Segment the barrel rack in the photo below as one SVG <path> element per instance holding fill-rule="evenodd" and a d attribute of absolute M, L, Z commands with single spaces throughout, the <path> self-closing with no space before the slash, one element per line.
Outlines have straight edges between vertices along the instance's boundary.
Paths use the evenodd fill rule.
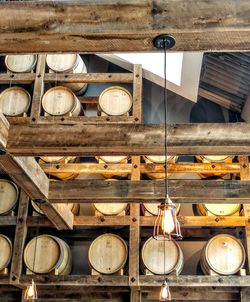
<path fill-rule="evenodd" d="M 8 119 L 11 123 L 22 124 L 50 123 L 71 124 L 82 124 L 105 123 L 109 124 L 130 123 L 141 123 L 142 113 L 142 103 L 141 99 L 142 91 L 142 72 L 141 65 L 134 64 L 133 72 L 123 73 L 88 73 L 82 74 L 52 73 L 46 72 L 46 55 L 38 55 L 38 59 L 35 73 L 18 73 L 18 74 L 10 72 L 0 74 L 0 84 L 9 84 L 10 86 L 16 84 L 33 84 L 34 88 L 31 105 L 30 116 L 24 117 L 8 117 Z M 50 83 L 55 84 L 61 82 L 68 83 L 124 83 L 132 85 L 132 90 L 133 104 L 132 111 L 130 116 L 84 116 L 72 117 L 68 116 L 60 117 L 43 116 L 41 113 L 41 102 L 45 89 L 45 85 Z M 98 97 L 79 96 L 79 99 L 82 105 L 89 104 L 98 106 Z"/>
<path fill-rule="evenodd" d="M 90 291 L 104 295 L 108 290 L 114 296 L 118 293 L 130 294 L 130 302 L 140 302 L 142 296 L 152 300 L 157 300 L 159 288 L 162 282 L 162 276 L 148 276 L 140 275 L 140 238 L 148 227 L 151 233 L 155 217 L 140 216 L 140 202 L 147 201 L 146 194 L 138 197 L 138 188 L 146 184 L 148 191 L 154 192 L 158 201 L 164 198 L 163 181 L 147 181 L 141 180 L 141 174 L 148 172 L 164 173 L 164 165 L 158 164 L 146 164 L 141 161 L 141 157 L 137 154 L 131 157 L 131 163 L 125 164 L 77 164 L 43 165 L 39 166 L 33 158 L 22 156 L 9 147 L 8 129 L 15 125 L 27 125 L 36 130 L 39 124 L 51 124 L 52 120 L 41 116 L 41 99 L 45 82 L 67 81 L 77 82 L 128 82 L 134 84 L 134 110 L 131 117 L 64 117 L 53 120 L 53 127 L 63 131 L 63 126 L 74 124 L 122 124 L 127 123 L 140 124 L 142 120 L 142 102 L 141 98 L 142 90 L 142 76 L 140 66 L 135 65 L 134 72 L 129 74 L 65 75 L 45 74 L 45 55 L 39 55 L 37 69 L 35 74 L 0 74 L 0 83 L 34 83 L 34 90 L 30 117 L 8 118 L 9 123 L 1 116 L 0 144 L 2 148 L 0 159 L 0 166 L 21 188 L 21 192 L 17 217 L 10 216 L 0 217 L 0 227 L 15 227 L 15 236 L 12 261 L 9 275 L 0 275 L 0 286 L 24 289 L 33 277 L 40 292 L 50 292 L 52 296 L 57 292 L 61 292 L 65 298 L 68 293 L 76 292 L 86 298 Z M 122 226 L 127 226 L 129 230 L 129 267 L 128 274 L 123 276 L 101 276 L 79 275 L 62 276 L 42 275 L 30 276 L 24 274 L 23 263 L 23 254 L 28 228 L 45 227 L 55 228 L 55 224 L 60 229 L 67 229 L 74 228 L 72 233 L 83 227 L 92 227 L 94 231 L 99 227 Z M 168 282 L 172 289 L 174 300 L 201 300 L 206 295 L 213 300 L 220 301 L 240 301 L 245 302 L 250 300 L 250 213 L 248 180 L 250 180 L 248 156 L 241 156 L 238 163 L 223 164 L 178 163 L 169 165 L 169 173 L 231 173 L 240 175 L 240 180 L 223 182 L 214 187 L 217 198 L 220 202 L 238 202 L 244 204 L 244 216 L 220 217 L 183 216 L 179 217 L 184 236 L 191 238 L 199 237 L 209 237 L 211 228 L 219 233 L 222 229 L 229 228 L 229 233 L 239 229 L 245 237 L 245 244 L 247 255 L 247 276 L 210 276 L 192 275 L 168 276 Z M 101 216 L 77 216 L 72 219 L 72 224 L 54 222 L 55 214 L 49 215 L 51 209 L 61 216 L 58 203 L 71 201 L 59 196 L 65 194 L 70 186 L 77 184 L 77 181 L 59 182 L 65 187 L 61 194 L 56 184 L 50 183 L 43 171 L 48 172 L 68 172 L 105 174 L 106 173 L 130 173 L 130 180 L 120 182 L 120 195 L 115 195 L 111 202 L 121 201 L 130 203 L 130 214 L 122 217 Z M 45 199 L 47 212 L 49 218 L 28 216 L 29 198 L 36 199 Z M 90 196 L 88 201 L 85 194 L 88 186 L 82 186 L 83 182 L 74 190 L 70 191 L 80 198 L 76 202 L 90 202 L 94 199 Z M 203 179 L 199 184 L 203 183 L 201 195 L 209 201 L 214 202 L 214 196 L 206 195 L 215 183 Z M 179 194 L 187 182 L 179 180 L 178 182 L 170 182 L 170 189 Z M 110 190 L 101 190 L 107 194 L 107 200 L 115 191 L 117 184 L 110 185 L 105 181 Z M 195 203 L 201 201 L 193 199 L 193 192 L 188 192 L 189 187 L 184 193 L 190 198 L 183 202 Z M 93 190 L 98 203 L 106 201 L 97 190 Z M 89 99 L 82 97 L 81 102 L 96 102 L 96 98 Z M 103 181 L 92 182 L 103 189 Z M 53 198 L 53 190 L 59 193 L 58 199 Z M 60 155 L 60 149 L 55 151 L 54 155 Z M 131 189 L 135 193 L 129 195 Z M 90 185 L 92 181 L 84 183 Z"/>

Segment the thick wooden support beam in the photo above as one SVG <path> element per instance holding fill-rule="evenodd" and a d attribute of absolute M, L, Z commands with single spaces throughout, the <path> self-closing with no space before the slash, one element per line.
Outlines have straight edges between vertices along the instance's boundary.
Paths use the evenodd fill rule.
<path fill-rule="evenodd" d="M 131 287 L 130 298 L 130 302 L 141 302 L 141 293 L 139 288 L 137 287 Z"/>
<path fill-rule="evenodd" d="M 201 0 L 189 0 L 187 5 L 186 0 L 141 0 L 134 1 L 128 0 L 120 2 L 113 0 L 107 0 L 96 3 L 91 1 L 43 1 L 39 2 L 23 1 L 2 2 L 0 8 L 1 17 L 0 24 L 0 52 L 4 53 L 9 52 L 84 52 L 137 51 L 146 51 L 155 50 L 152 41 L 160 32 L 175 35 L 177 42 L 174 50 L 249 50 L 250 46 L 248 10 L 249 6 L 248 0 L 211 1 Z"/>
<path fill-rule="evenodd" d="M 14 284 L 15 285 L 19 283 L 19 280 L 22 273 L 23 253 L 24 248 L 26 240 L 27 230 L 27 225 L 26 218 L 27 220 L 29 202 L 29 198 L 25 192 L 21 191 L 18 212 L 17 222 L 15 234 L 15 238 L 13 250 L 13 254 L 11 264 L 10 280 L 10 284 Z"/>
<path fill-rule="evenodd" d="M 9 123 L 5 117 L 1 112 L 0 115 L 0 149 L 4 150 L 6 148 L 8 135 L 9 129 Z"/>
<path fill-rule="evenodd" d="M 56 164 L 41 164 L 42 169 L 46 173 L 66 173 L 89 174 L 106 174 L 115 173 L 124 174 L 131 173 L 132 169 L 132 164 L 118 164 L 96 163 L 78 163 Z M 168 173 L 200 173 L 204 174 L 219 173 L 240 173 L 240 163 L 168 163 Z M 141 163 L 140 166 L 141 173 L 164 173 L 165 169 L 163 164 L 159 164 L 151 163 L 147 164 Z"/>
<path fill-rule="evenodd" d="M 34 200 L 41 199 L 45 201 L 41 207 L 45 214 L 52 222 L 58 229 L 65 229 L 73 227 L 73 215 L 69 209 L 64 205 L 52 205 L 47 201 L 49 189 L 49 180 L 39 165 L 33 157 L 13 157 L 9 154 L 0 155 L 0 166 L 15 182 L 22 190 L 24 190 L 29 197 Z"/>
<path fill-rule="evenodd" d="M 121 180 L 116 182 L 99 180 L 75 180 L 71 181 L 50 182 L 49 199 L 51 203 L 78 202 L 78 203 L 93 202 L 129 202 L 133 203 L 144 202 L 158 202 L 164 200 L 165 196 L 164 185 L 164 181 L 159 181 L 147 180 L 139 181 Z M 211 180 L 170 180 L 169 183 L 171 199 L 177 202 L 190 203 L 199 203 L 203 202 L 210 203 L 220 202 L 225 203 L 250 203 L 250 181 L 228 180 L 221 181 Z"/>
<path fill-rule="evenodd" d="M 11 125 L 9 132 L 7 147 L 8 152 L 15 156 L 68 155 L 76 156 L 91 155 L 131 155 L 164 154 L 164 125 L 147 125 L 135 124 L 131 125 L 127 124 L 115 125 L 69 125 L 51 124 L 49 125 L 40 124 L 36 125 Z M 197 155 L 201 154 L 226 155 L 246 155 L 250 154 L 250 136 L 245 134 L 250 132 L 250 123 L 227 123 L 223 124 L 209 123 L 203 123 L 201 124 L 174 124 L 168 126 L 168 153 L 174 155 Z"/>

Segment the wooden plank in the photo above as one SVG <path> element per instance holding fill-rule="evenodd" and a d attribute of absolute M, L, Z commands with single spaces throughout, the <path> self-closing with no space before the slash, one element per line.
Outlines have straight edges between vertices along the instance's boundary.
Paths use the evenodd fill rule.
<path fill-rule="evenodd" d="M 96 174 L 125 173 L 123 174 L 131 173 L 132 168 L 132 164 L 120 164 L 86 163 L 69 163 L 65 164 L 41 164 L 41 167 L 45 173 L 56 173 L 60 172 L 64 173 L 91 174 Z M 172 163 L 174 164 L 168 163 L 168 169 L 169 173 L 199 173 L 203 174 L 220 173 L 240 173 L 240 163 Z M 158 164 L 154 163 L 146 164 L 141 163 L 140 167 L 141 173 L 164 173 L 164 164 Z"/>
<path fill-rule="evenodd" d="M 129 282 L 130 286 L 135 287 L 133 286 L 138 286 L 139 282 L 139 273 L 140 265 L 139 261 L 140 257 L 140 203 L 130 203 L 130 222 L 129 245 Z M 132 168 L 131 181 L 140 181 L 140 156 L 132 156 Z M 138 302 L 138 294 L 136 290 L 132 290 L 131 297 L 131 302 Z"/>
<path fill-rule="evenodd" d="M 18 211 L 17 221 L 15 233 L 15 239 L 13 249 L 13 254 L 11 263 L 10 280 L 10 284 L 14 284 L 15 285 L 19 283 L 19 280 L 22 272 L 23 254 L 27 233 L 27 225 L 26 221 L 28 213 L 29 202 L 29 198 L 26 193 L 25 194 L 22 190 L 21 192 Z"/>
<path fill-rule="evenodd" d="M 36 3 L 30 1 L 10 2 L 2 2 L 0 8 L 1 17 L 0 24 L 0 52 L 4 53 L 9 52 L 91 52 L 130 51 L 147 51 L 154 50 L 152 39 L 160 33 L 168 33 L 174 35 L 177 41 L 174 50 L 195 50 L 250 50 L 249 39 L 248 13 L 249 5 L 247 0 L 212 1 L 200 0 L 189 0 L 188 5 L 185 0 L 149 0 L 134 1 L 130 0 L 120 3 L 114 0 L 108 0 L 96 3 L 91 1 L 44 1 Z"/>
<path fill-rule="evenodd" d="M 142 77 L 142 66 L 137 64 L 134 65 L 133 74 L 133 109 L 132 114 L 138 123 L 141 123 L 142 121 Z"/>
<path fill-rule="evenodd" d="M 51 275 L 32 275 L 34 276 L 26 275 L 22 275 L 20 279 L 20 285 L 24 288 L 29 284 L 33 278 L 35 282 L 40 288 L 44 287 L 49 289 L 50 286 L 54 286 L 59 285 L 62 287 L 67 287 L 72 286 L 76 288 L 82 287 L 97 286 L 117 286 L 121 287 L 124 286 L 128 286 L 128 276 L 112 276 L 104 275 L 100 276 L 80 275 L 57 276 Z"/>
<path fill-rule="evenodd" d="M 156 180 L 147 180 L 139 181 L 121 180 L 116 182 L 99 180 L 68 180 L 70 181 L 50 182 L 49 199 L 51 203 L 78 202 L 78 203 L 107 202 L 129 202 L 133 203 L 144 202 L 159 202 L 165 199 L 164 186 L 164 181 Z M 206 203 L 238 203 L 249 203 L 250 199 L 250 181 L 228 180 L 221 181 L 213 180 L 169 180 L 169 185 L 170 195 L 174 201 L 182 203 L 200 203 L 206 201 Z"/>
<path fill-rule="evenodd" d="M 178 220 L 180 221 L 181 228 L 198 227 L 223 227 L 221 228 L 230 227 L 244 227 L 246 224 L 246 220 L 244 216 L 230 216 L 226 217 L 208 216 L 178 216 Z M 142 226 L 154 226 L 155 220 L 156 219 L 153 215 L 152 217 L 148 216 L 142 216 L 140 219 L 141 223 L 139 224 Z"/>
<path fill-rule="evenodd" d="M 0 83 L 3 84 L 31 84 L 35 79 L 35 74 L 33 73 L 0 73 Z"/>
<path fill-rule="evenodd" d="M 58 74 L 52 73 L 46 73 L 44 76 L 44 82 L 47 83 L 55 82 L 74 83 L 82 83 L 80 82 L 87 83 L 132 83 L 133 81 L 133 74 L 131 73 L 90 73 L 72 74 L 56 73 Z"/>
<path fill-rule="evenodd" d="M 135 118 L 131 116 L 77 116 L 71 117 L 65 116 L 41 116 L 39 120 L 39 123 L 48 125 L 48 123 L 54 124 L 56 123 L 62 125 L 71 125 L 69 124 L 75 125 L 80 124 L 78 125 L 89 124 L 128 124 L 135 123 Z"/>
<path fill-rule="evenodd" d="M 179 216 L 179 220 L 182 228 L 199 227 L 216 227 L 220 228 L 231 227 L 243 227 L 246 225 L 245 216 L 231 216 L 227 217 L 207 216 Z M 123 226 L 130 225 L 130 216 L 102 216 L 98 217 L 94 216 L 75 216 L 73 224 L 75 228 L 85 226 Z M 27 224 L 29 227 L 33 227 L 37 226 L 42 227 L 51 227 L 52 225 L 50 221 L 44 217 L 37 217 L 27 217 Z M 139 216 L 140 226 L 153 226 L 155 221 L 155 216 Z M 16 224 L 16 217 L 0 217 L 0 226 L 4 226 L 8 225 L 9 220 L 12 226 Z M 6 219 L 11 218 L 13 219 Z"/>
<path fill-rule="evenodd" d="M 250 276 L 205 276 L 195 275 L 197 276 L 189 275 L 181 275 L 177 276 L 167 276 L 169 286 L 182 287 L 203 287 L 201 288 L 208 287 L 214 287 L 212 286 L 221 287 L 249 287 Z M 140 286 L 161 286 L 162 282 L 162 276 L 156 276 L 158 275 L 150 276 L 146 276 L 142 275 L 144 276 L 140 276 Z"/>
<path fill-rule="evenodd" d="M 9 131 L 9 125 L 10 127 L 9 123 L 5 117 L 1 112 L 0 114 L 0 149 L 2 149 L 4 150 L 7 144 L 8 133 Z"/>
<path fill-rule="evenodd" d="M 41 111 L 41 102 L 44 91 L 44 76 L 46 64 L 46 56 L 44 55 L 39 55 L 36 67 L 36 74 L 34 86 L 32 101 L 31 111 L 31 115 L 30 117 L 32 122 L 35 123 L 38 121 Z"/>
<path fill-rule="evenodd" d="M 40 124 L 38 125 L 11 125 L 8 138 L 7 149 L 10 153 L 16 156 L 69 155 L 75 156 L 92 155 L 131 155 L 164 154 L 164 125 L 141 125 L 139 124 L 127 125 L 122 124 L 118 125 L 67 125 L 51 124 L 49 125 Z M 170 155 L 178 155 L 182 154 L 187 155 L 201 154 L 228 155 L 242 155 L 250 153 L 250 137 L 244 133 L 250 133 L 250 123 L 204 123 L 200 124 L 196 124 L 174 124 L 168 125 L 168 151 Z"/>
<path fill-rule="evenodd" d="M 0 219 L 0 224 L 1 228 L 3 226 L 15 226 L 17 221 L 17 217 L 13 216 L 1 216 Z"/>
<path fill-rule="evenodd" d="M 247 264 L 248 272 L 250 272 L 250 204 L 244 204 L 243 207 L 245 217 L 246 221 L 245 234 L 245 243 L 247 259 Z M 246 180 L 250 180 L 249 165 L 249 158 L 246 156 L 240 156 L 239 159 L 241 171 L 240 172 L 240 178 L 242 181 Z"/>
<path fill-rule="evenodd" d="M 208 288 L 209 289 L 201 288 L 184 288 L 186 289 L 179 288 L 175 288 L 171 287 L 171 294 L 173 301 L 193 301 L 191 302 L 198 301 L 239 301 L 239 295 L 240 297 L 239 291 L 235 292 L 227 291 L 224 292 L 223 290 L 218 291 L 218 289 Z M 156 289 L 152 289 L 148 290 L 147 294 L 142 295 L 146 301 L 158 301 L 159 297 L 159 288 L 154 288 Z"/>
<path fill-rule="evenodd" d="M 73 287 L 76 289 L 81 287 L 98 286 L 117 286 L 121 287 L 130 285 L 129 284 L 128 276 L 101 276 L 75 275 L 64 276 L 42 275 L 28 276 L 30 275 L 21 275 L 20 280 L 20 285 L 24 288 L 30 283 L 32 278 L 33 278 L 36 284 L 41 288 L 48 288 L 59 285 L 61 287 Z M 183 275 L 179 276 L 168 276 L 168 282 L 170 286 L 181 287 L 185 287 L 189 286 L 194 287 L 210 287 L 214 286 L 219 287 L 249 287 L 250 277 L 249 275 L 245 276 L 204 276 Z M 140 275 L 140 286 L 148 286 L 157 287 L 161 286 L 162 282 L 162 276 L 148 276 Z"/>

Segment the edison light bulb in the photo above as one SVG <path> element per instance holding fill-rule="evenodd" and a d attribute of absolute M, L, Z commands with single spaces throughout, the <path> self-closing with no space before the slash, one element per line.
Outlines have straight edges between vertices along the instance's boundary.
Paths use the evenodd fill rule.
<path fill-rule="evenodd" d="M 28 286 L 25 292 L 24 299 L 27 300 L 36 300 L 37 298 L 37 293 L 35 284 L 33 280 L 32 281 L 31 285 Z"/>
<path fill-rule="evenodd" d="M 163 232 L 167 234 L 171 234 L 174 230 L 175 229 L 175 225 L 171 209 L 167 208 L 165 208 L 164 211 L 162 218 L 162 222 L 161 225 Z"/>
<path fill-rule="evenodd" d="M 160 295 L 159 301 L 171 301 L 171 296 L 169 288 L 165 280 L 164 283 L 162 285 Z"/>
<path fill-rule="evenodd" d="M 35 292 L 34 291 L 33 285 L 30 285 L 27 292 L 27 297 L 31 298 L 34 297 Z"/>

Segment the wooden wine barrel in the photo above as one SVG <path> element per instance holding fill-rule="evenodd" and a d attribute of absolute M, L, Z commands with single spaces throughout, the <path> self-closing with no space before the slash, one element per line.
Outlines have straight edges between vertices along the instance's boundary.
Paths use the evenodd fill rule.
<path fill-rule="evenodd" d="M 63 157 L 58 156 L 54 157 L 54 156 L 51 157 L 47 156 L 43 156 L 45 157 L 40 157 L 40 162 L 41 164 L 46 163 L 57 164 L 72 163 L 76 162 L 78 159 L 75 157 Z M 54 173 L 50 173 L 50 175 L 62 180 L 70 180 L 75 178 L 79 175 L 78 173 L 64 172 L 56 172 Z"/>
<path fill-rule="evenodd" d="M 66 203 L 65 205 L 69 206 L 68 207 L 75 216 L 79 215 L 80 205 L 81 204 L 75 203 Z M 33 201 L 31 201 L 32 206 L 34 210 L 37 214 L 44 215 L 44 212 L 40 208 L 38 204 Z"/>
<path fill-rule="evenodd" d="M 145 163 L 152 163 L 165 164 L 165 156 L 143 156 Z M 165 177 L 165 173 L 146 173 L 147 176 L 151 179 L 164 179 Z M 170 163 L 175 163 L 177 161 L 178 157 L 179 156 L 167 156 L 167 162 Z M 170 176 L 170 173 L 168 173 L 168 176 Z"/>
<path fill-rule="evenodd" d="M 29 242 L 25 248 L 24 253 L 24 261 L 27 268 L 31 271 L 38 274 L 47 274 L 57 269 L 58 275 L 66 275 L 70 274 L 72 266 L 72 258 L 70 249 L 68 245 L 64 241 L 57 237 L 49 235 L 41 235 L 34 238 Z M 34 254 L 36 246 L 36 256 Z"/>
<path fill-rule="evenodd" d="M 126 156 L 98 156 L 100 157 L 96 157 L 97 162 L 100 163 L 114 164 L 121 163 L 119 164 L 127 163 L 128 161 L 128 157 Z M 116 176 L 121 178 L 125 178 L 130 174 L 126 173 L 104 173 L 106 174 L 101 174 L 107 179 L 111 179 L 112 177 L 116 177 Z"/>
<path fill-rule="evenodd" d="M 2 270 L 8 266 L 11 260 L 12 256 L 12 243 L 8 237 L 2 234 L 0 234 L 0 252 L 1 250 L 0 257 L 0 270 Z"/>
<path fill-rule="evenodd" d="M 154 216 L 158 215 L 158 206 L 162 203 L 143 203 L 142 206 L 142 211 L 144 215 L 148 215 L 147 214 Z M 180 211 L 181 207 L 181 204 L 175 204 L 176 206 L 176 214 L 178 215 Z"/>
<path fill-rule="evenodd" d="M 128 253 L 128 249 L 126 244 L 124 240 L 120 237 L 114 234 L 109 233 L 100 236 L 95 239 L 90 245 L 88 254 L 89 262 L 92 268 L 96 271 L 102 274 L 112 274 L 117 272 L 125 266 L 127 259 Z"/>
<path fill-rule="evenodd" d="M 184 264 L 184 260 L 182 251 L 180 247 L 176 241 L 172 240 L 160 241 L 162 240 L 157 240 L 151 237 L 144 243 L 142 250 L 142 260 L 144 265 L 147 270 L 154 274 L 159 275 L 164 275 L 164 247 L 166 256 L 165 259 L 165 274 L 168 274 L 174 271 L 179 275 L 181 272 Z"/>
<path fill-rule="evenodd" d="M 242 207 L 241 204 L 218 204 L 214 203 L 216 204 L 195 204 L 195 210 L 194 212 L 201 216 L 213 215 L 216 216 L 231 216 L 237 214 L 235 213 L 240 213 Z"/>
<path fill-rule="evenodd" d="M 7 116 L 22 116 L 23 114 L 28 112 L 31 102 L 31 97 L 28 91 L 20 87 L 15 86 L 5 89 L 0 95 L 0 112 Z"/>
<path fill-rule="evenodd" d="M 50 69 L 49 71 L 53 73 L 71 73 L 75 74 L 80 73 L 87 73 L 87 68 L 84 62 L 79 54 L 50 54 L 46 56 L 46 62 L 48 66 Z M 82 94 L 86 91 L 87 87 L 87 83 L 59 83 L 63 86 L 67 87 L 73 91 L 78 95 Z"/>
<path fill-rule="evenodd" d="M 82 108 L 81 104 L 79 100 L 75 95 L 69 88 L 62 86 L 56 86 L 56 87 L 49 89 L 43 96 L 42 101 L 42 105 L 43 109 L 47 115 L 56 116 L 62 116 L 69 115 L 76 116 L 80 115 Z"/>
<path fill-rule="evenodd" d="M 131 95 L 129 91 L 122 87 L 116 86 L 106 88 L 99 97 L 99 107 L 100 111 L 102 111 L 106 114 L 112 116 L 126 115 L 130 110 L 132 106 L 133 100 Z"/>
<path fill-rule="evenodd" d="M 111 216 L 117 215 L 121 213 L 122 211 L 126 211 L 128 204 L 124 203 L 95 203 L 94 205 L 95 209 L 101 213 L 101 214 Z"/>
<path fill-rule="evenodd" d="M 5 64 L 8 70 L 15 73 L 27 73 L 32 72 L 35 68 L 37 60 L 37 56 L 33 54 L 30 54 L 26 55 L 7 55 L 5 58 Z"/>
<path fill-rule="evenodd" d="M 220 234 L 210 239 L 202 250 L 200 263 L 202 269 L 205 274 L 210 274 L 210 270 L 211 270 L 218 274 L 223 275 L 232 275 L 238 272 L 244 266 L 246 257 L 244 248 L 241 242 L 234 237 L 230 235 L 224 234 Z"/>
<path fill-rule="evenodd" d="M 14 210 L 17 204 L 19 196 L 19 190 L 16 184 L 11 181 L 4 179 L 0 179 L 0 215 L 5 215 L 9 214 L 12 210 Z"/>

